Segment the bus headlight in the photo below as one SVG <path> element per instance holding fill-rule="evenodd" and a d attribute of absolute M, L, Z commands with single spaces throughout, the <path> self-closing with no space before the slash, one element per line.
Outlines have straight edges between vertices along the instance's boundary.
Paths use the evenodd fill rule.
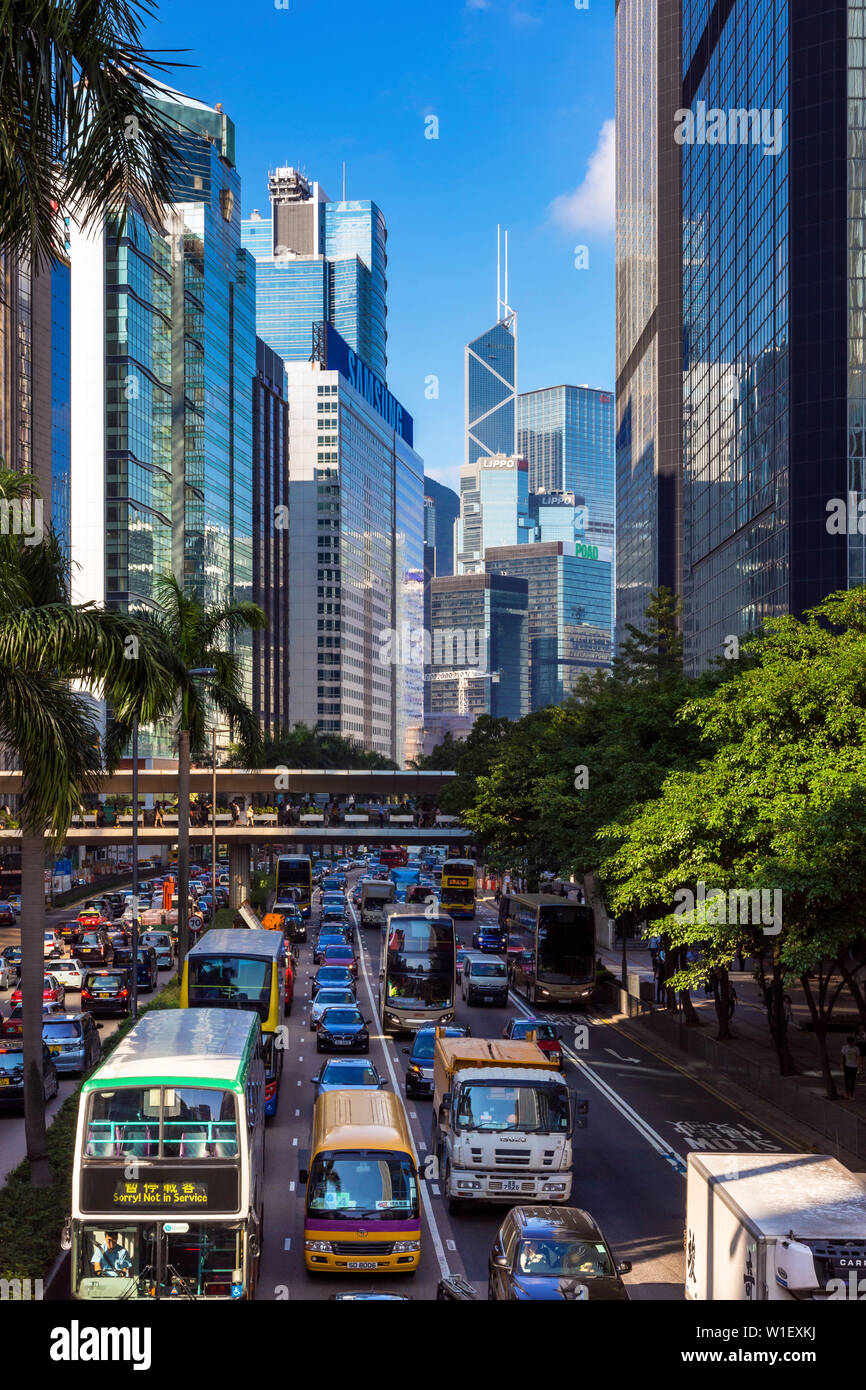
<path fill-rule="evenodd" d="M 393 1253 L 413 1253 L 421 1250 L 420 1240 L 404 1240 L 393 1243 Z"/>
<path fill-rule="evenodd" d="M 305 1240 L 304 1245 L 306 1251 L 321 1253 L 332 1253 L 332 1246 L 330 1241 L 316 1240 Z"/>

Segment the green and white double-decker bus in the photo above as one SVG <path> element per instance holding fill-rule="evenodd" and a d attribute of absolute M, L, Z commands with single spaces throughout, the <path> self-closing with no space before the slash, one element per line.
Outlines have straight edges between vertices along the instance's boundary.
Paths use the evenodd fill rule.
<path fill-rule="evenodd" d="M 263 1185 L 265 1076 L 259 1018 L 254 1012 L 207 1008 L 149 1011 L 82 1087 L 73 1172 L 72 1216 L 65 1244 L 71 1244 L 71 1289 L 73 1298 L 96 1300 L 183 1298 L 200 1299 L 251 1298 L 260 1258 Z"/>

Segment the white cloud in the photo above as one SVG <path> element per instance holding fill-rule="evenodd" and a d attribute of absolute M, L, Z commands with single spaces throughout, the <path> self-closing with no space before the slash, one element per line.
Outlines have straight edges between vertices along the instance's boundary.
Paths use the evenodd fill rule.
<path fill-rule="evenodd" d="M 468 10 L 482 10 L 490 7 L 491 0 L 466 0 L 465 8 Z"/>
<path fill-rule="evenodd" d="M 553 221 L 568 232 L 588 230 L 606 232 L 613 230 L 615 218 L 615 122 L 609 118 L 602 126 L 596 147 L 588 160 L 586 173 L 582 181 L 572 193 L 559 195 L 551 204 L 550 214 Z"/>

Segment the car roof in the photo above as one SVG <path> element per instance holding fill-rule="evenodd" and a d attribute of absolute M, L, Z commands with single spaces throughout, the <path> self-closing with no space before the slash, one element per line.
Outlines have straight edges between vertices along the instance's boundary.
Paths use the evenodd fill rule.
<path fill-rule="evenodd" d="M 532 1206 L 519 1206 L 512 1209 L 512 1213 L 520 1229 L 521 1236 L 525 1239 L 552 1237 L 577 1237 L 598 1241 L 603 1239 L 600 1229 L 591 1214 L 580 1208 L 545 1205 Z"/>
<path fill-rule="evenodd" d="M 87 1011 L 79 1010 L 77 1011 L 69 1011 L 58 1013 L 51 1013 L 44 1016 L 55 1022 L 81 1021 L 86 1016 L 90 1016 Z"/>
<path fill-rule="evenodd" d="M 341 1065 L 348 1065 L 359 1068 L 364 1068 L 374 1066 L 374 1063 L 367 1057 L 354 1057 L 348 1056 L 332 1055 L 326 1059 L 322 1066 L 326 1067 L 334 1063 Z"/>

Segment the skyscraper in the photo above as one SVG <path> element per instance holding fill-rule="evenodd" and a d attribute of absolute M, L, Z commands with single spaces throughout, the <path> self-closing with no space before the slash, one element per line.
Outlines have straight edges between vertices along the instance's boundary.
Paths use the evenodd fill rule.
<path fill-rule="evenodd" d="M 435 549 L 436 575 L 448 575 L 454 573 L 454 525 L 460 513 L 460 498 L 455 491 L 428 476 L 424 477 L 425 527 L 425 542 Z"/>
<path fill-rule="evenodd" d="M 152 231 L 134 213 L 123 227 L 110 215 L 98 226 L 70 226 L 72 274 L 72 520 L 73 596 L 130 612 L 155 604 L 154 577 L 170 572 L 208 604 L 252 597 L 253 493 L 252 381 L 255 374 L 255 261 L 240 245 L 240 182 L 234 163 L 234 128 L 225 113 L 165 88 L 153 100 L 175 128 L 180 161 L 164 233 Z M 252 698 L 252 646 L 249 632 L 234 637 L 246 700 Z M 166 736 L 142 734 L 142 755 L 170 751 Z"/>
<path fill-rule="evenodd" d="M 272 217 L 264 219 L 256 212 L 242 223 L 243 244 L 257 260 L 257 332 L 287 361 L 307 361 L 311 357 L 313 325 L 329 321 L 354 351 L 381 379 L 386 380 L 387 356 L 387 229 L 382 211 L 371 200 L 330 202 L 321 186 L 290 166 L 276 169 L 269 177 Z"/>
<path fill-rule="evenodd" d="M 258 337 L 256 341 L 256 373 L 253 383 L 253 599 L 267 615 L 268 627 L 253 632 L 252 707 L 266 734 L 288 726 L 290 662 L 289 595 L 289 487 L 288 464 L 288 406 L 284 387 L 285 363 Z"/>
<path fill-rule="evenodd" d="M 580 496 L 587 509 L 586 538 L 593 543 L 611 546 L 614 542 L 616 473 L 614 451 L 614 393 L 583 386 L 560 385 L 520 394 L 517 398 L 517 453 L 528 462 L 529 493 L 573 493 Z"/>
<path fill-rule="evenodd" d="M 517 372 L 516 349 L 516 314 L 508 302 L 508 232 L 505 235 L 504 291 L 501 276 L 500 233 L 497 227 L 497 318 L 494 325 L 465 346 L 465 467 L 474 464 L 482 456 L 514 455 L 516 451 L 516 388 Z"/>
<path fill-rule="evenodd" d="M 405 759 L 409 726 L 418 724 L 423 715 L 423 655 L 403 636 L 423 629 L 423 462 L 413 449 L 413 419 L 328 323 L 317 332 L 316 360 L 286 364 L 286 389 L 289 405 L 289 603 L 292 661 L 289 707 L 290 723 L 302 722 L 344 735 L 401 763 Z"/>
<path fill-rule="evenodd" d="M 528 467 L 525 461 L 513 455 L 483 455 L 473 464 L 463 466 L 460 471 L 460 516 L 455 526 L 456 566 L 458 574 L 483 573 L 485 551 L 488 547 L 527 543 L 534 539 L 532 522 L 529 513 L 528 482 Z"/>
<path fill-rule="evenodd" d="M 637 622 L 649 587 L 662 581 L 682 595 L 686 667 L 698 671 L 774 614 L 801 613 L 834 589 L 866 582 L 866 542 L 848 513 L 866 489 L 866 332 L 862 211 L 866 5 L 835 0 L 815 7 L 792 0 L 731 0 L 709 7 L 701 0 L 622 0 L 617 11 L 618 268 L 617 447 L 619 513 L 619 595 L 622 618 Z M 838 533 L 831 516 L 843 511 Z"/>
<path fill-rule="evenodd" d="M 609 666 L 612 634 L 611 576 L 612 548 L 576 543 L 572 540 L 493 548 L 485 551 L 485 569 L 488 574 L 520 577 L 528 583 L 528 652 L 531 711 L 561 702 L 572 690 L 578 677 L 588 670 Z"/>
<path fill-rule="evenodd" d="M 641 624 L 651 590 L 662 584 L 681 593 L 682 355 L 680 288 L 682 247 L 680 205 L 680 151 L 674 140 L 675 113 L 682 105 L 680 0 L 621 0 L 616 9 L 616 587 L 617 632 L 627 623 Z M 713 24 L 719 19 L 719 7 L 712 7 Z"/>
<path fill-rule="evenodd" d="M 529 711 L 528 644 L 528 588 L 526 579 L 484 572 L 433 579 L 431 587 L 432 630 L 430 710 L 433 721 L 447 715 L 476 718 L 481 714 L 519 719 Z"/>

